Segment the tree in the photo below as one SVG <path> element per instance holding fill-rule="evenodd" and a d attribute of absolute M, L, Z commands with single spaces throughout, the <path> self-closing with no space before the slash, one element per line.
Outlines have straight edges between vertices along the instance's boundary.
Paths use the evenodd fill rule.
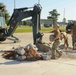
<path fill-rule="evenodd" d="M 47 18 L 51 20 L 52 20 L 53 25 L 55 25 L 58 19 L 59 14 L 60 15 L 57 11 L 58 10 L 54 9 L 53 10 L 49 12 L 50 17 L 49 15 Z"/>
<path fill-rule="evenodd" d="M 10 15 L 9 17 L 9 14 L 7 10 L 6 11 L 6 6 L 2 3 L 0 3 L 0 6 L 4 6 L 4 7 L 5 19 L 6 25 L 8 23 Z"/>
<path fill-rule="evenodd" d="M 23 21 L 23 22 L 25 26 L 28 24 L 27 21 Z"/>

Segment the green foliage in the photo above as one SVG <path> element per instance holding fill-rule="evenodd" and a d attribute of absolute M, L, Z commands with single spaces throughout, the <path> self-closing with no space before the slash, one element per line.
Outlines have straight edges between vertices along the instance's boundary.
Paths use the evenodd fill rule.
<path fill-rule="evenodd" d="M 21 33 L 32 32 L 32 27 L 26 26 L 20 26 L 16 29 L 15 33 Z"/>
<path fill-rule="evenodd" d="M 60 15 L 57 11 L 58 10 L 54 9 L 53 10 L 49 12 L 50 17 L 49 15 L 47 18 L 51 20 L 52 20 L 53 24 L 55 24 L 57 22 L 58 18 L 59 14 Z"/>
<path fill-rule="evenodd" d="M 32 27 L 28 26 L 20 26 L 16 29 L 15 33 L 23 33 L 32 32 Z M 45 32 L 49 33 L 53 31 L 53 27 L 45 28 L 43 25 L 41 29 L 43 29 L 40 31 Z M 65 31 L 65 27 L 60 27 L 60 30 Z"/>
<path fill-rule="evenodd" d="M 23 21 L 23 23 L 26 27 L 27 23 L 28 25 L 27 21 Z"/>
<path fill-rule="evenodd" d="M 7 10 L 6 11 L 6 6 L 2 3 L 0 3 L 0 6 L 4 6 L 4 10 L 5 16 L 6 25 L 8 23 L 10 15 L 9 17 L 9 14 Z"/>

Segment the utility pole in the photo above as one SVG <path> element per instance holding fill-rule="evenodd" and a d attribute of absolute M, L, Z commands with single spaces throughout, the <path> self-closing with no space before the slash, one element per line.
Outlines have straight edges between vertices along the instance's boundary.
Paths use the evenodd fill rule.
<path fill-rule="evenodd" d="M 38 4 L 40 4 L 40 0 L 38 0 Z"/>
<path fill-rule="evenodd" d="M 14 10 L 16 7 L 16 1 L 14 0 Z"/>
<path fill-rule="evenodd" d="M 63 22 L 66 23 L 65 13 L 65 9 L 64 7 L 63 18 Z"/>
<path fill-rule="evenodd" d="M 65 7 L 64 10 L 63 18 L 65 18 Z"/>

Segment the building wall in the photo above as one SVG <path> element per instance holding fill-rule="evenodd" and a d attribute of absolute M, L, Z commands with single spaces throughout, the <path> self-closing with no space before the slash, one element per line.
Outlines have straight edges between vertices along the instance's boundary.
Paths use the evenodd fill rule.
<path fill-rule="evenodd" d="M 49 25 L 47 24 L 52 25 L 52 20 L 46 19 L 41 19 L 40 22 L 41 25 L 46 25 L 44 24 Z M 61 22 L 57 22 L 57 24 L 59 24 L 61 26 L 66 26 L 67 24 L 68 23 Z M 28 24 L 30 24 L 32 22 L 29 20 L 27 20 Z"/>

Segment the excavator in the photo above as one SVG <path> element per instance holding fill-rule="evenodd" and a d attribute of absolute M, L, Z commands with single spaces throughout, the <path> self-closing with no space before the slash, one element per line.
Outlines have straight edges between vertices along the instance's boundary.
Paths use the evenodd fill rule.
<path fill-rule="evenodd" d="M 38 32 L 41 30 L 40 21 L 40 16 L 42 8 L 40 4 L 35 4 L 34 7 L 28 7 L 22 8 L 14 9 L 14 11 L 8 23 L 6 25 L 5 21 L 5 17 L 3 9 L 5 7 L 1 6 L 0 9 L 0 40 L 1 42 L 6 40 L 8 37 L 12 37 L 14 39 L 14 43 L 18 42 L 19 40 L 17 37 L 13 36 L 14 31 L 15 31 L 18 26 L 18 23 L 23 19 L 30 17 L 32 17 L 31 22 L 32 22 L 33 36 L 34 44 L 38 41 L 36 40 L 40 38 L 41 41 L 42 39 L 42 37 L 43 33 Z"/>

